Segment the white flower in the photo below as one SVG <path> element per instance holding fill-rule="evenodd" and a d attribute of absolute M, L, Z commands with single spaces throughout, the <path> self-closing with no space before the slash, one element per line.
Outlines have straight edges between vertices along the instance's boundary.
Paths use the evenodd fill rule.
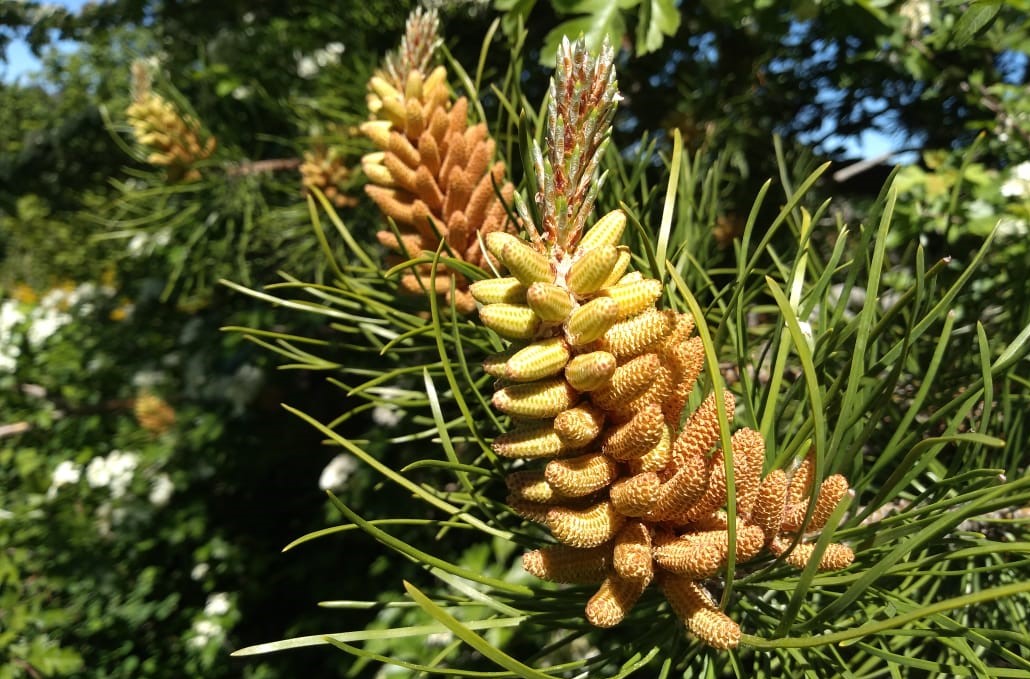
<path fill-rule="evenodd" d="M 0 306 L 0 335 L 7 336 L 13 328 L 20 324 L 25 320 L 26 316 L 21 310 L 18 301 L 14 299 L 6 299 Z"/>
<path fill-rule="evenodd" d="M 231 606 L 229 598 L 227 594 L 223 592 L 219 592 L 209 596 L 204 609 L 204 614 L 211 616 L 220 616 L 229 612 Z"/>
<path fill-rule="evenodd" d="M 205 562 L 199 562 L 191 569 L 190 576 L 193 581 L 200 581 L 206 576 L 210 569 L 209 565 Z"/>
<path fill-rule="evenodd" d="M 131 381 L 133 386 L 140 389 L 154 387 L 163 383 L 167 377 L 162 371 L 148 370 L 144 370 L 134 374 Z"/>
<path fill-rule="evenodd" d="M 250 24 L 254 22 L 255 16 L 253 12 L 247 12 L 241 17 L 243 24 Z"/>
<path fill-rule="evenodd" d="M 234 99 L 238 100 L 242 100 L 246 99 L 250 97 L 252 93 L 252 88 L 242 85 L 240 85 L 233 89 L 231 95 Z"/>
<path fill-rule="evenodd" d="M 41 345 L 71 319 L 69 315 L 58 310 L 52 307 L 41 307 L 42 313 L 38 316 L 33 318 L 27 332 L 27 337 L 28 341 L 33 347 L 37 347 Z"/>
<path fill-rule="evenodd" d="M 978 219 L 988 217 L 994 214 L 995 210 L 993 205 L 982 199 L 977 199 L 967 204 L 966 209 L 969 219 Z"/>
<path fill-rule="evenodd" d="M 1024 182 L 1030 183 L 1030 161 L 1025 161 L 1013 167 L 1013 173 L 1016 178 Z"/>
<path fill-rule="evenodd" d="M 174 484 L 168 475 L 162 473 L 157 476 L 152 483 L 148 498 L 153 505 L 160 507 L 167 504 L 174 490 Z"/>
<path fill-rule="evenodd" d="M 1017 198 L 1023 196 L 1026 192 L 1027 187 L 1026 183 L 1014 177 L 1004 181 L 1000 189 L 1002 196 L 1009 198 Z"/>
<path fill-rule="evenodd" d="M 357 462 L 350 454 L 340 454 L 333 458 L 322 471 L 319 480 L 319 487 L 323 490 L 330 490 L 339 489 L 343 487 L 349 477 L 357 467 Z"/>
<path fill-rule="evenodd" d="M 383 427 L 390 428 L 394 427 L 399 423 L 403 416 L 402 411 L 398 408 L 388 406 L 378 405 L 372 410 L 372 418 L 375 423 Z"/>
<path fill-rule="evenodd" d="M 56 496 L 58 490 L 61 486 L 74 484 L 78 483 L 81 477 L 81 466 L 71 461 L 67 460 L 61 462 L 55 469 L 52 475 L 51 485 L 47 492 L 47 498 L 51 499 Z"/>
<path fill-rule="evenodd" d="M 1024 219 L 1020 219 L 1009 216 L 1004 216 L 998 222 L 997 227 L 997 235 L 1000 240 L 1019 238 L 1027 235 L 1030 230 L 1030 224 Z"/>
<path fill-rule="evenodd" d="M 189 643 L 196 647 L 204 647 L 213 640 L 222 636 L 223 630 L 221 626 L 214 621 L 207 619 L 201 619 L 194 622 L 192 626 L 193 635 L 190 639 Z"/>
<path fill-rule="evenodd" d="M 90 487 L 95 488 L 106 487 L 111 481 L 111 473 L 108 467 L 106 458 L 100 457 L 96 457 L 91 460 L 86 469 L 86 479 Z"/>
<path fill-rule="evenodd" d="M 111 476 L 110 485 L 112 497 L 119 498 L 123 496 L 132 480 L 134 472 L 138 464 L 138 456 L 134 453 L 115 450 L 110 453 L 107 458 L 107 465 Z"/>
<path fill-rule="evenodd" d="M 315 77 L 319 70 L 319 66 L 315 59 L 306 56 L 299 59 L 297 66 L 297 73 L 299 77 L 307 79 Z"/>
<path fill-rule="evenodd" d="M 147 234 L 143 232 L 138 232 L 129 241 L 127 245 L 127 251 L 129 255 L 134 257 L 143 255 L 149 243 L 149 238 Z"/>

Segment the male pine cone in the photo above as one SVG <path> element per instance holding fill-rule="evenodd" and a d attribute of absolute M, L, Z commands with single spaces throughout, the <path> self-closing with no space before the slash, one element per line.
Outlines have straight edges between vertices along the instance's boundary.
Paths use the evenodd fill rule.
<path fill-rule="evenodd" d="M 376 234 L 380 244 L 395 253 L 389 261 L 393 265 L 429 253 L 435 253 L 443 240 L 446 248 L 442 254 L 485 268 L 486 260 L 478 236 L 513 229 L 505 205 L 511 202 L 515 189 L 505 178 L 505 163 L 493 161 L 496 146 L 483 123 L 468 125 L 468 100 L 463 97 L 453 101 L 444 66 L 428 71 L 426 64 L 436 40 L 436 13 L 418 11 L 409 18 L 407 34 L 401 48 L 370 81 L 370 109 L 377 118 L 364 123 L 360 129 L 380 150 L 363 157 L 362 169 L 371 182 L 365 190 L 398 230 L 383 229 Z M 423 263 L 401 277 L 401 289 L 406 293 L 423 295 L 431 289 L 453 301 L 459 312 L 468 314 L 476 308 L 465 277 L 442 266 L 437 269 L 434 288 L 432 265 Z"/>
<path fill-rule="evenodd" d="M 724 571 L 730 547 L 725 511 L 728 492 L 723 449 L 712 451 L 720 437 L 715 393 L 684 420 L 684 408 L 704 365 L 703 348 L 690 315 L 657 308 L 662 284 L 629 269 L 629 249 L 618 245 L 627 219 L 618 209 L 602 217 L 576 244 L 547 253 L 511 234 L 496 232 L 486 235 L 487 249 L 511 272 L 508 277 L 473 282 L 469 292 L 481 303 L 480 320 L 515 346 L 488 359 L 484 369 L 500 381 L 491 403 L 518 423 L 494 441 L 493 450 L 500 456 L 535 461 L 508 476 L 509 506 L 520 516 L 546 525 L 559 544 L 526 553 L 523 566 L 536 576 L 558 582 L 600 584 L 584 613 L 593 625 L 609 628 L 621 622 L 650 583 L 655 580 L 689 630 L 707 644 L 722 649 L 738 646 L 741 628 L 717 607 L 701 582 Z M 806 461 L 790 481 L 780 469 L 763 478 L 764 443 L 760 433 L 744 428 L 732 436 L 732 463 L 736 493 L 735 560 L 743 563 L 765 548 L 802 568 L 813 553 L 812 545 L 792 544 L 807 512 L 812 486 L 810 461 Z M 848 488 L 842 476 L 824 480 L 806 530 L 819 530 Z M 833 544 L 821 557 L 819 569 L 845 568 L 854 557 L 846 546 Z M 733 417 L 733 394 L 721 395 L 727 415 Z"/>

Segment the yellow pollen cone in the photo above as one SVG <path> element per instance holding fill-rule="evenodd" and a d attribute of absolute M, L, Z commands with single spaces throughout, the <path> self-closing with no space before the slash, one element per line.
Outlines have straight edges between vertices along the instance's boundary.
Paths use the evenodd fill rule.
<path fill-rule="evenodd" d="M 545 471 L 546 482 L 559 493 L 569 497 L 583 497 L 608 486 L 618 476 L 618 467 L 615 461 L 599 453 L 588 453 L 576 457 L 553 460 L 547 464 Z"/>
<path fill-rule="evenodd" d="M 560 497 L 547 482 L 544 476 L 543 470 L 536 469 L 534 470 L 521 470 L 509 473 L 505 480 L 511 496 L 532 502 L 552 504 Z"/>
<path fill-rule="evenodd" d="M 570 448 L 578 448 L 586 445 L 598 437 L 604 423 L 604 413 L 596 408 L 585 404 L 567 410 L 557 415 L 554 421 L 554 430 L 558 437 Z"/>
<path fill-rule="evenodd" d="M 599 348 L 610 352 L 620 359 L 639 355 L 663 338 L 670 331 L 670 319 L 667 315 L 650 307 L 640 314 L 617 323 L 606 332 L 601 341 Z M 615 306 L 617 315 L 617 307 L 612 300 L 608 300 Z"/>
<path fill-rule="evenodd" d="M 584 253 L 573 263 L 567 275 L 567 283 L 570 290 L 577 295 L 588 295 L 599 290 L 612 274 L 612 270 L 619 258 L 619 253 L 614 245 L 606 245 L 580 252 Z"/>
<path fill-rule="evenodd" d="M 585 616 L 590 623 L 597 627 L 608 628 L 618 625 L 631 610 L 648 584 L 648 580 L 644 579 L 638 580 L 628 579 L 612 574 L 605 579 L 597 593 L 588 602 L 585 609 Z"/>
<path fill-rule="evenodd" d="M 627 246 L 618 246 L 618 257 L 613 267 L 610 275 L 601 287 L 605 288 L 613 286 L 622 281 L 631 262 L 632 258 L 631 252 Z"/>
<path fill-rule="evenodd" d="M 528 306 L 504 303 L 488 304 L 480 309 L 480 319 L 484 325 L 507 339 L 533 339 L 540 325 L 540 319 Z"/>
<path fill-rule="evenodd" d="M 505 413 L 513 416 L 540 419 L 553 417 L 573 406 L 578 398 L 578 394 L 562 377 L 537 382 L 509 386 L 495 392 L 492 401 L 494 407 Z"/>
<path fill-rule="evenodd" d="M 502 278 L 487 279 L 474 282 L 470 285 L 469 290 L 475 299 L 485 305 L 500 303 L 522 304 L 526 302 L 526 287 L 514 277 L 506 277 Z"/>
<path fill-rule="evenodd" d="M 526 296 L 526 301 L 542 320 L 549 322 L 559 322 L 566 319 L 573 307 L 573 300 L 567 291 L 561 287 L 552 283 L 542 282 L 536 282 L 529 286 Z"/>
<path fill-rule="evenodd" d="M 593 391 L 607 384 L 614 374 L 617 367 L 617 361 L 613 355 L 607 352 L 597 351 L 574 356 L 565 368 L 565 377 L 574 388 L 582 392 L 588 392 Z"/>
<path fill-rule="evenodd" d="M 558 455 L 566 450 L 568 446 L 557 435 L 551 422 L 545 422 L 522 425 L 510 431 L 495 438 L 491 448 L 499 456 L 509 458 L 530 458 L 553 457 Z"/>
<path fill-rule="evenodd" d="M 643 580 L 650 581 L 654 574 L 650 531 L 646 525 L 638 521 L 628 521 L 615 537 L 613 553 L 613 567 L 617 574 L 626 579 Z"/>
<path fill-rule="evenodd" d="M 770 472 L 761 482 L 751 515 L 751 521 L 762 529 L 767 539 L 771 539 L 779 533 L 785 506 L 786 489 L 787 485 L 786 473 L 781 469 L 777 469 Z"/>
<path fill-rule="evenodd" d="M 613 483 L 610 490 L 610 498 L 614 508 L 621 514 L 631 517 L 642 516 L 650 510 L 657 498 L 662 484 L 656 472 L 647 472 L 633 476 L 620 479 Z"/>
<path fill-rule="evenodd" d="M 548 282 L 553 281 L 554 277 L 548 258 L 544 255 L 536 251 L 522 241 L 516 240 L 506 244 L 501 255 L 501 259 L 513 275 L 528 286 L 535 282 Z"/>
<path fill-rule="evenodd" d="M 536 380 L 554 375 L 561 371 L 569 360 L 570 352 L 568 346 L 562 338 L 550 338 L 533 343 L 515 353 L 509 360 L 507 364 L 507 377 L 512 380 L 520 382 Z"/>
<path fill-rule="evenodd" d="M 617 246 L 624 231 L 627 219 L 625 214 L 622 210 L 616 209 L 601 217 L 592 227 L 588 229 L 579 242 L 579 249 L 583 251 L 605 245 Z"/>
<path fill-rule="evenodd" d="M 573 346 L 581 346 L 597 340 L 608 331 L 617 320 L 618 316 L 618 306 L 613 300 L 606 298 L 597 298 L 579 307 L 572 312 L 565 324 L 565 334 Z"/>
<path fill-rule="evenodd" d="M 720 650 L 736 648 L 740 644 L 741 634 L 740 626 L 719 610 L 710 596 L 700 584 L 688 578 L 671 575 L 663 575 L 659 584 L 674 611 L 684 622 L 691 633 L 710 646 Z"/>
<path fill-rule="evenodd" d="M 662 286 L 660 282 L 654 279 L 645 279 L 640 281 L 613 286 L 603 290 L 601 294 L 614 300 L 619 308 L 619 316 L 620 320 L 627 318 L 641 312 L 655 303 L 662 294 Z"/>
<path fill-rule="evenodd" d="M 571 547 L 584 548 L 597 547 L 612 539 L 625 521 L 624 517 L 615 512 L 610 502 L 604 501 L 583 509 L 575 509 L 564 507 L 553 507 L 547 513 L 546 525 L 558 541 Z"/>
<path fill-rule="evenodd" d="M 571 548 L 565 545 L 554 545 L 525 553 L 522 558 L 523 568 L 529 573 L 539 578 L 553 582 L 571 584 L 599 584 L 607 575 L 611 562 L 611 550 L 606 546 L 584 549 Z"/>

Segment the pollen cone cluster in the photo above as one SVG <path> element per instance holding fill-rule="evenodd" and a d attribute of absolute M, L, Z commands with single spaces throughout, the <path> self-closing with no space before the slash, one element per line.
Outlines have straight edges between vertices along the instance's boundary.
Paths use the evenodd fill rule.
<path fill-rule="evenodd" d="M 201 177 L 194 165 L 210 156 L 216 148 L 216 140 L 212 136 L 201 142 L 201 126 L 194 118 L 179 111 L 174 104 L 152 90 L 149 71 L 143 63 L 137 61 L 132 67 L 134 92 L 133 101 L 126 110 L 126 115 L 136 141 L 148 150 L 146 161 L 152 165 L 166 167 L 168 181 L 195 181 Z"/>
<path fill-rule="evenodd" d="M 610 47 L 592 58 L 582 42 L 561 44 L 549 104 L 546 152 L 534 147 L 540 230 L 522 200 L 515 199 L 528 239 L 497 231 L 485 236 L 486 247 L 510 275 L 474 283 L 469 289 L 481 306 L 479 321 L 513 343 L 509 350 L 487 359 L 484 370 L 498 380 L 492 406 L 511 417 L 513 427 L 492 442 L 497 456 L 526 460 L 507 479 L 509 507 L 519 516 L 545 525 L 558 543 L 524 554 L 523 565 L 533 575 L 557 582 L 599 585 L 585 606 L 585 618 L 598 627 L 611 627 L 623 621 L 647 587 L 655 583 L 692 634 L 714 648 L 727 649 L 739 645 L 741 628 L 718 608 L 704 581 L 724 574 L 731 549 L 736 563 L 748 562 L 766 549 L 802 566 L 814 551 L 792 537 L 822 527 L 848 486 L 841 476 L 824 480 L 812 504 L 812 463 L 803 464 L 789 481 L 783 470 L 762 477 L 766 449 L 761 434 L 745 427 L 732 434 L 730 450 L 720 447 L 719 406 L 732 418 L 734 405 L 732 393 L 711 393 L 693 412 L 684 412 L 706 361 L 690 315 L 659 308 L 663 284 L 630 271 L 630 251 L 620 244 L 627 216 L 617 209 L 584 228 L 603 178 L 596 167 L 607 141 L 617 93 Z M 850 551 L 839 545 L 821 556 L 820 567 L 839 568 L 850 564 Z M 735 522 L 732 541 L 726 513 L 729 491 L 727 467 L 732 470 Z"/>
<path fill-rule="evenodd" d="M 349 207 L 357 204 L 357 199 L 344 193 L 344 185 L 350 177 L 352 171 L 345 164 L 342 155 L 337 148 L 316 147 L 312 150 L 303 152 L 303 162 L 299 168 L 302 185 L 306 191 L 317 187 L 336 207 Z"/>
<path fill-rule="evenodd" d="M 486 268 L 486 262 L 478 236 L 512 229 L 505 205 L 513 199 L 514 187 L 505 180 L 505 163 L 494 161 L 495 145 L 484 124 L 468 125 L 468 99 L 462 98 L 453 101 L 445 67 L 429 68 L 430 59 L 437 44 L 437 20 L 435 12 L 418 10 L 408 19 L 406 35 L 398 52 L 388 56 L 382 69 L 370 80 L 369 108 L 374 119 L 361 125 L 361 130 L 380 150 L 364 156 L 361 167 L 370 181 L 365 190 L 397 228 L 380 230 L 376 238 L 394 254 L 389 261 L 392 265 L 436 251 L 444 241 L 443 255 Z M 436 271 L 435 292 L 454 300 L 457 309 L 464 314 L 476 309 L 465 277 L 442 266 Z M 400 286 L 404 292 L 423 295 L 433 286 L 432 264 L 420 264 L 403 276 Z M 453 289 L 450 278 L 453 272 L 455 283 Z"/>

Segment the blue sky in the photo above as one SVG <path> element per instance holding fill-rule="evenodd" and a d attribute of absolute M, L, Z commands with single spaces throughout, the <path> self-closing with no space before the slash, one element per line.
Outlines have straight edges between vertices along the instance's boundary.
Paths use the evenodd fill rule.
<path fill-rule="evenodd" d="M 32 54 L 25 43 L 19 39 L 10 43 L 6 50 L 6 64 L 0 63 L 0 80 L 9 82 L 13 81 L 23 74 L 39 68 L 39 62 Z M 51 4 L 55 4 L 74 11 L 80 9 L 88 0 L 51 0 Z"/>
<path fill-rule="evenodd" d="M 848 156 L 854 158 L 871 158 L 891 151 L 904 145 L 904 140 L 890 137 L 874 130 L 868 130 L 859 137 L 845 140 Z M 12 41 L 6 51 L 6 64 L 0 62 L 0 81 L 12 82 L 21 76 L 38 68 L 40 63 L 31 53 L 23 41 Z M 80 9 L 88 0 L 52 0 L 53 3 L 74 11 Z M 896 155 L 892 160 L 905 163 L 915 162 L 914 153 Z M 64 43 L 70 49 L 73 43 Z"/>

